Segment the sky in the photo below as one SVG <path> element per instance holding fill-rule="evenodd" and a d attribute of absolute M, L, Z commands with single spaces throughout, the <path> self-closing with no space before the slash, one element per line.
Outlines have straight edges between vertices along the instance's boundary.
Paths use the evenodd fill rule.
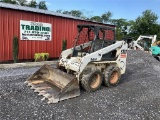
<path fill-rule="evenodd" d="M 109 11 L 113 14 L 112 17 L 112 19 L 116 19 L 123 18 L 129 20 L 134 20 L 140 15 L 142 15 L 142 12 L 148 9 L 155 13 L 159 16 L 158 23 L 160 23 L 160 0 L 45 0 L 48 8 L 51 11 L 55 11 L 60 9 L 65 10 L 69 10 L 67 11 L 74 10 L 80 10 L 85 13 L 85 16 L 90 17 L 98 15 L 101 15 L 106 12 Z M 37 2 L 41 1 L 42 0 L 37 0 Z"/>

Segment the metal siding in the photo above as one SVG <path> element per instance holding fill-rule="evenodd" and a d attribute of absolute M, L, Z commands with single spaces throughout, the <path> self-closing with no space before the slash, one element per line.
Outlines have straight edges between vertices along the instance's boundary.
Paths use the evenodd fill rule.
<path fill-rule="evenodd" d="M 4 54 L 3 45 L 4 44 L 3 41 L 4 43 L 3 36 L 3 27 L 2 20 L 2 16 L 0 16 L 0 38 L 1 36 L 0 41 L 0 59 L 4 60 L 2 59 L 4 59 L 4 55 L 3 52 Z M 0 15 L 2 15 L 2 9 L 0 7 Z"/>
<path fill-rule="evenodd" d="M 13 59 L 12 54 L 12 40 L 14 35 L 17 35 L 19 39 L 20 37 L 20 20 L 34 21 L 37 22 L 43 22 L 52 24 L 52 41 L 32 41 L 28 40 L 24 41 L 19 40 L 19 59 L 33 59 L 35 53 L 44 52 L 50 53 L 50 57 L 59 57 L 60 54 L 62 49 L 62 40 L 66 39 L 67 41 L 67 48 L 69 48 L 73 46 L 73 41 L 75 38 L 77 34 L 77 24 L 95 24 L 95 22 L 90 22 L 81 20 L 77 20 L 73 19 L 60 17 L 49 15 L 42 14 L 30 12 L 14 10 L 10 9 L 2 8 L 0 8 L 0 39 L 1 37 L 0 44 L 0 61 L 8 60 L 12 60 Z M 108 36 L 106 37 L 113 38 L 113 33 L 109 32 Z"/>

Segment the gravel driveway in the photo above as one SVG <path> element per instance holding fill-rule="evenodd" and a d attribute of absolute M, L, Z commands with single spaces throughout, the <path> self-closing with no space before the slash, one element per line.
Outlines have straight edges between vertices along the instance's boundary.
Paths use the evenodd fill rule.
<path fill-rule="evenodd" d="M 50 104 L 48 105 L 46 101 L 41 101 L 42 97 L 33 92 L 30 88 L 25 85 L 24 86 L 24 82 L 29 75 L 36 71 L 39 67 L 18 68 L 12 69 L 1 69 L 0 72 L 0 120 L 160 120 L 160 63 L 148 54 L 141 51 L 128 51 L 127 69 L 125 74 L 122 76 L 120 84 L 116 87 L 109 88 L 102 86 L 98 91 L 90 93 L 81 90 L 81 95 L 75 98 L 62 101 L 56 104 Z"/>

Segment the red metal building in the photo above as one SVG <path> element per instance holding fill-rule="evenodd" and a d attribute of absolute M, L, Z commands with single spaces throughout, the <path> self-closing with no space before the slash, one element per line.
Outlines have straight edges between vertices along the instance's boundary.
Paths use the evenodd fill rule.
<path fill-rule="evenodd" d="M 77 25 L 80 24 L 95 24 L 104 25 L 112 27 L 116 27 L 114 25 L 104 24 L 90 21 L 84 20 L 83 19 L 71 16 L 57 13 L 49 11 L 32 8 L 25 7 L 21 6 L 8 4 L 4 3 L 0 3 L 0 61 L 11 60 L 13 59 L 12 54 L 12 40 L 14 35 L 18 36 L 19 40 L 19 59 L 32 59 L 34 58 L 34 54 L 37 53 L 45 52 L 50 54 L 50 57 L 59 57 L 60 54 L 62 49 L 62 40 L 66 39 L 67 41 L 67 48 L 71 47 L 73 45 L 73 41 L 75 38 L 77 34 Z M 20 20 L 31 21 L 46 23 L 50 23 L 52 25 L 52 29 L 51 36 L 52 36 L 51 41 L 28 40 L 20 40 Z M 108 33 L 108 38 L 112 39 L 114 35 L 110 30 Z"/>

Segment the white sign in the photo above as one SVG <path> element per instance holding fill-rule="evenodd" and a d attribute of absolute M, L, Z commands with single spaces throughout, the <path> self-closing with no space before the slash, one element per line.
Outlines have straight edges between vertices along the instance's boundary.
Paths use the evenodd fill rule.
<path fill-rule="evenodd" d="M 28 21 L 20 20 L 20 36 L 21 40 L 38 40 L 51 41 L 52 37 L 51 34 L 52 36 L 52 25 L 48 23 L 36 22 L 32 21 Z"/>

